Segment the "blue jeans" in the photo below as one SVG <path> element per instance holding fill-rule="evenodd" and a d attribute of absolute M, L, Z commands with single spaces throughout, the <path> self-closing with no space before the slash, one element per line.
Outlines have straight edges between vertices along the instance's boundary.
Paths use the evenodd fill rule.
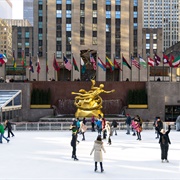
<path fill-rule="evenodd" d="M 1 133 L 0 136 L 0 143 L 2 143 L 2 138 L 6 139 L 7 142 L 10 140 L 8 139 L 4 136 L 4 133 Z"/>

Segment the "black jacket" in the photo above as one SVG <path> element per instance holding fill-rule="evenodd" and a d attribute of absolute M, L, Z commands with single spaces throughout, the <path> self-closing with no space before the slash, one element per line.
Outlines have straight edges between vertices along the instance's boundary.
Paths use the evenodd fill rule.
<path fill-rule="evenodd" d="M 169 135 L 168 135 L 171 129 L 170 124 L 168 127 L 168 132 L 167 130 L 165 134 L 164 134 L 160 132 L 159 128 L 156 127 L 156 129 L 158 132 L 160 136 L 159 143 L 161 144 L 165 144 L 166 145 L 171 144 L 169 137 Z"/>
<path fill-rule="evenodd" d="M 5 129 L 11 130 L 12 128 L 11 123 L 8 121 L 6 124 Z"/>

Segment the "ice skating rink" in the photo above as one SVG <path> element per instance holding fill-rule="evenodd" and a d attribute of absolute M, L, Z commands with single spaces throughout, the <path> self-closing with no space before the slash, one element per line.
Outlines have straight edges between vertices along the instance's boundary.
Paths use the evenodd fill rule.
<path fill-rule="evenodd" d="M 0 144 L 0 180 L 71 180 L 99 179 L 135 180 L 171 180 L 175 179 L 180 180 L 180 132 L 172 130 L 169 135 L 172 144 L 169 147 L 169 153 L 168 155 L 169 163 L 161 163 L 160 152 L 160 147 L 157 139 L 155 139 L 155 134 L 153 130 L 144 130 L 142 133 L 142 141 L 137 141 L 135 136 L 127 135 L 125 130 L 118 131 L 118 136 L 112 136 L 112 145 L 107 145 L 107 140 L 103 140 L 106 151 L 103 155 L 104 159 L 103 165 L 105 170 L 102 174 L 98 165 L 98 172 L 94 172 L 94 167 L 93 154 L 91 157 L 90 152 L 93 146 L 93 143 L 97 136 L 97 132 L 91 132 L 89 131 L 85 133 L 86 141 L 81 141 L 82 137 L 81 135 L 77 136 L 81 143 L 77 145 L 77 156 L 80 161 L 74 161 L 71 156 L 72 149 L 70 145 L 71 137 L 71 131 L 14 131 L 15 137 L 11 138 L 8 144 L 3 138 L 3 144 Z M 8 135 L 6 131 L 4 135 Z"/>

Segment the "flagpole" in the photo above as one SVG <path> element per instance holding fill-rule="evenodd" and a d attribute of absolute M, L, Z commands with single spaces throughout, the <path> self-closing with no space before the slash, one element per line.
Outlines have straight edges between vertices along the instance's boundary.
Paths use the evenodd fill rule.
<path fill-rule="evenodd" d="M 46 54 L 46 64 L 45 68 L 46 76 L 46 82 L 48 79 L 47 73 L 48 75 L 47 68 L 47 51 Z"/>
<path fill-rule="evenodd" d="M 56 77 L 56 70 L 54 68 L 54 79 L 57 80 Z M 55 58 L 55 52 L 54 54 L 54 60 L 52 61 L 55 61 L 56 56 Z M 53 63 L 54 63 L 55 62 L 53 62 Z"/>
<path fill-rule="evenodd" d="M 162 61 L 163 65 L 163 82 L 164 80 L 164 73 L 165 75 L 164 70 L 164 56 Z M 164 53 L 163 52 L 163 54 L 164 54 Z"/>
<path fill-rule="evenodd" d="M 37 81 L 39 81 L 39 73 L 37 71 Z M 38 61 L 38 51 L 37 53 L 37 61 Z M 35 65 L 39 66 L 38 65 L 39 62 L 35 62 L 38 63 Z M 37 67 L 37 68 L 38 68 L 38 67 Z"/>
<path fill-rule="evenodd" d="M 4 64 L 4 84 L 6 81 L 6 61 Z"/>
<path fill-rule="evenodd" d="M 123 52 L 122 54 L 122 82 L 123 80 Z"/>
<path fill-rule="evenodd" d="M 113 81 L 116 81 L 114 79 L 115 67 L 114 65 L 113 78 Z M 113 61 L 115 58 L 115 54 L 113 54 Z M 114 64 L 114 62 L 112 63 Z"/>
<path fill-rule="evenodd" d="M 132 69 L 133 71 L 132 64 L 132 58 L 131 60 L 132 54 L 131 52 L 131 57 L 130 56 L 131 64 L 131 82 L 132 80 Z"/>
<path fill-rule="evenodd" d="M 31 82 L 31 70 L 29 70 L 29 79 Z M 29 57 L 32 62 L 31 57 L 31 53 L 30 51 L 29 56 Z M 30 62 L 29 63 L 30 65 Z M 31 68 L 31 67 L 30 66 L 30 68 Z"/>
<path fill-rule="evenodd" d="M 141 67 L 140 64 L 140 60 L 138 59 L 139 66 L 139 70 L 138 75 L 139 83 L 141 81 L 140 76 L 140 71 Z"/>
<path fill-rule="evenodd" d="M 63 81 L 65 81 L 64 72 L 65 67 L 64 60 L 64 51 L 63 54 Z"/>
<path fill-rule="evenodd" d="M 148 59 L 148 54 L 146 58 L 147 58 L 147 83 L 149 81 L 148 74 L 149 70 Z"/>

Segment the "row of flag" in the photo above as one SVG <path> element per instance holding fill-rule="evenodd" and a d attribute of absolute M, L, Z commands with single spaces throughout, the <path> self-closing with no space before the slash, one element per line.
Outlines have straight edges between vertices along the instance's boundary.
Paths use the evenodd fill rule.
<path fill-rule="evenodd" d="M 131 71 L 132 67 L 130 66 L 133 65 L 140 70 L 141 66 L 145 68 L 147 68 L 147 65 L 152 66 L 150 67 L 157 66 L 161 63 L 161 58 L 156 54 L 155 53 L 154 58 L 151 58 L 149 55 L 147 58 L 147 62 L 139 55 L 138 57 L 139 61 L 137 60 L 131 55 L 131 65 L 128 63 L 124 56 L 122 54 L 122 65 L 123 65 L 127 66 Z M 122 71 L 123 71 L 121 67 L 121 63 L 118 63 L 114 57 L 114 59 L 113 63 L 107 56 L 105 63 L 98 57 L 97 59 L 97 63 L 96 61 L 91 53 L 90 54 L 90 62 L 92 65 L 94 70 L 95 70 L 97 69 L 97 65 L 105 71 L 108 66 L 110 70 L 112 73 L 116 67 Z M 170 67 L 178 67 L 180 64 L 180 57 L 179 55 L 176 59 L 172 54 L 169 58 L 167 55 L 163 54 L 163 64 L 169 64 Z M 79 71 L 76 61 L 74 57 L 72 57 L 72 63 L 63 55 L 64 64 L 65 68 L 71 71 L 74 66 L 74 70 Z M 24 51 L 22 51 L 22 58 L 21 63 L 23 67 L 29 67 L 29 69 L 33 74 L 34 70 L 31 53 L 30 52 L 29 59 L 29 66 L 26 65 L 26 60 L 24 56 Z M 56 59 L 55 53 L 53 63 L 54 70 L 59 71 L 60 69 L 60 67 Z M 5 54 L 0 54 L 0 63 L 3 64 L 7 62 L 7 58 Z M 81 58 L 80 62 L 81 66 L 81 72 L 84 73 L 85 73 L 86 69 L 86 66 L 82 58 Z M 39 75 L 41 69 L 38 54 L 37 56 L 37 63 L 36 61 L 37 70 L 36 70 Z M 14 50 L 13 52 L 13 67 L 16 68 L 16 63 Z M 48 65 L 46 60 L 46 71 L 48 74 Z"/>

